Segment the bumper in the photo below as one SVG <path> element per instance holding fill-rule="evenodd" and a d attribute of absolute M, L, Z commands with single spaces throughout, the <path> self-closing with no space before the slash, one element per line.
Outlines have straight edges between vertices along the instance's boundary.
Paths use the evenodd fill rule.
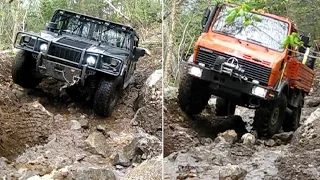
<path fill-rule="evenodd" d="M 87 67 L 85 64 L 82 69 L 77 68 L 70 66 L 47 60 L 42 53 L 39 53 L 38 57 L 37 58 L 37 70 L 41 75 L 52 77 L 56 79 L 67 83 L 71 86 L 79 82 L 80 81 L 83 85 L 85 80 L 87 72 Z"/>
<path fill-rule="evenodd" d="M 236 101 L 240 101 L 239 104 L 247 104 L 249 103 L 244 101 L 251 101 L 252 99 L 269 100 L 277 98 L 277 92 L 270 88 L 266 88 L 253 83 L 237 76 L 232 75 L 219 71 L 211 69 L 206 68 L 195 64 L 186 62 L 182 62 L 183 71 L 193 76 L 206 81 L 210 82 L 210 87 L 212 91 L 212 94 L 217 96 Z M 263 90 L 266 92 L 264 97 L 255 89 Z"/>

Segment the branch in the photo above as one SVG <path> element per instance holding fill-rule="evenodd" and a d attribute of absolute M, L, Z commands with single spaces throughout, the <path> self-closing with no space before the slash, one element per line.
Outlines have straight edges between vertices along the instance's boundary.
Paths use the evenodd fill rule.
<path fill-rule="evenodd" d="M 130 20 L 131 19 L 126 16 L 118 9 L 110 2 L 110 0 L 105 1 L 111 6 L 112 9 L 113 7 L 113 10 L 120 14 L 122 16 L 127 20 L 130 21 Z"/>

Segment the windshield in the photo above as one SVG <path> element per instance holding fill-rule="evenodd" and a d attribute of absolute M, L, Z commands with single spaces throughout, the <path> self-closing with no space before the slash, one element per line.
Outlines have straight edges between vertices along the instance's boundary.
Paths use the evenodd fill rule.
<path fill-rule="evenodd" d="M 70 34 L 86 38 L 92 40 L 99 41 L 106 44 L 126 49 L 130 49 L 130 33 L 126 32 L 120 26 L 114 25 L 109 24 L 102 21 L 98 21 L 94 19 L 74 14 L 62 13 L 64 14 L 57 14 L 53 20 L 53 22 L 57 23 L 57 29 L 62 33 Z"/>
<path fill-rule="evenodd" d="M 254 22 L 248 26 L 243 26 L 244 17 L 239 17 L 233 22 L 229 24 L 225 21 L 229 11 L 234 7 L 224 5 L 221 9 L 220 13 L 216 21 L 213 26 L 213 31 L 237 38 L 238 39 L 243 40 L 257 44 L 261 45 L 268 48 L 279 51 L 283 51 L 282 44 L 288 34 L 289 28 L 288 23 L 265 16 L 258 14 L 248 13 L 249 16 L 257 16 L 262 22 Z"/>

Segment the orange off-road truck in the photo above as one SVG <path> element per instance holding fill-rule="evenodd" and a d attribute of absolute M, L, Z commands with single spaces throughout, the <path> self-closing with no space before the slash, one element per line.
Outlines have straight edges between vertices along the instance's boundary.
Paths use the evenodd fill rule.
<path fill-rule="evenodd" d="M 189 115 L 199 114 L 204 109 L 212 95 L 217 96 L 216 105 L 216 116 L 227 116 L 234 115 L 235 111 L 236 105 L 255 109 L 254 127 L 260 137 L 269 137 L 278 132 L 282 127 L 284 131 L 293 131 L 298 128 L 302 109 L 304 102 L 304 98 L 311 90 L 315 73 L 313 69 L 316 58 L 309 44 L 309 39 L 306 35 L 300 37 L 304 44 L 302 47 L 291 47 L 283 48 L 282 43 L 286 38 L 290 34 L 297 31 L 293 22 L 286 18 L 266 13 L 253 11 L 248 13 L 249 16 L 256 16 L 261 20 L 246 26 L 243 25 L 243 19 L 240 17 L 231 23 L 226 23 L 226 18 L 230 10 L 236 6 L 223 3 L 205 11 L 202 23 L 203 27 L 203 32 L 195 44 L 193 54 L 188 61 L 182 63 L 183 74 L 180 81 L 178 99 L 181 109 Z"/>

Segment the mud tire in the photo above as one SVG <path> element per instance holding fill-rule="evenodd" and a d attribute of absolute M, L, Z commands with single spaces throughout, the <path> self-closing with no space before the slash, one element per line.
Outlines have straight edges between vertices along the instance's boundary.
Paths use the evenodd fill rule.
<path fill-rule="evenodd" d="M 219 97 L 217 97 L 216 101 L 216 105 L 215 112 L 216 116 L 231 116 L 235 114 L 236 105 L 234 104 L 230 101 L 226 99 Z"/>
<path fill-rule="evenodd" d="M 107 117 L 111 116 L 112 112 L 113 112 L 121 93 L 119 92 L 122 90 L 117 80 L 115 79 L 105 80 L 107 79 L 102 79 L 99 84 L 95 93 L 93 103 L 93 108 L 96 114 L 101 115 L 99 116 Z"/>
<path fill-rule="evenodd" d="M 184 73 L 181 78 L 180 85 L 179 83 L 178 98 L 178 102 L 182 110 L 189 115 L 192 115 L 201 113 L 205 108 L 211 96 L 209 88 L 210 83 Z"/>
<path fill-rule="evenodd" d="M 302 110 L 303 104 L 303 100 L 301 100 L 301 101 L 298 106 L 298 107 L 293 110 L 292 114 L 288 115 L 286 115 L 286 119 L 285 117 L 283 125 L 282 127 L 285 132 L 295 131 L 300 125 L 300 122 Z"/>
<path fill-rule="evenodd" d="M 13 82 L 23 87 L 24 88 L 30 88 L 30 89 L 34 88 L 39 85 L 42 80 L 41 76 L 37 73 L 36 68 L 36 60 L 33 58 L 31 53 L 26 51 L 19 51 L 15 58 L 15 59 L 12 64 L 12 70 L 11 68 Z"/>
<path fill-rule="evenodd" d="M 283 121 L 285 117 L 286 112 L 287 100 L 285 96 L 281 95 L 278 99 L 272 102 L 265 103 L 260 106 L 255 112 L 255 114 L 253 126 L 257 132 L 259 136 L 260 137 L 271 138 L 274 134 L 278 133 L 283 123 Z"/>

